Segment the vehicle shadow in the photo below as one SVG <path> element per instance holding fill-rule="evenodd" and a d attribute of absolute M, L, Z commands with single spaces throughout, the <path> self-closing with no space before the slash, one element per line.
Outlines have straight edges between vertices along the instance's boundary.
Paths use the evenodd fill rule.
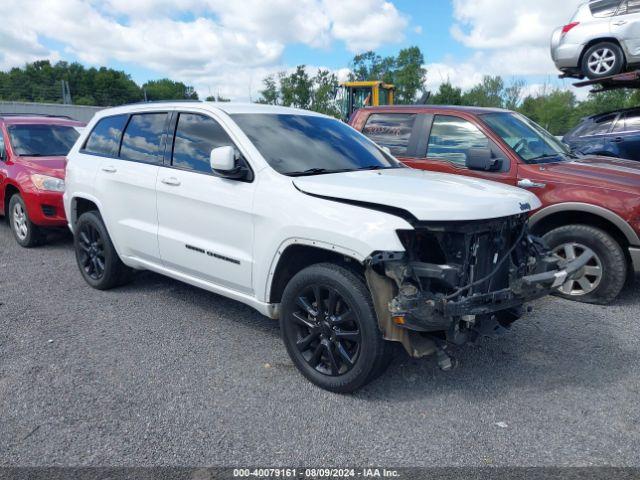
<path fill-rule="evenodd" d="M 452 372 L 443 372 L 438 369 L 434 358 L 411 359 L 399 348 L 388 370 L 382 377 L 353 395 L 357 398 L 372 401 L 387 400 L 397 402 L 408 401 L 419 397 L 444 395 L 455 392 L 471 400 L 507 395 L 517 390 L 541 390 L 554 391 L 567 385 L 597 388 L 603 388 L 637 367 L 637 352 L 615 341 L 620 335 L 615 324 L 608 320 L 608 310 L 617 306 L 606 307 L 587 305 L 555 298 L 548 298 L 535 303 L 536 310 L 528 317 L 514 324 L 511 332 L 497 339 L 482 339 L 477 346 L 454 347 L 449 350 L 460 363 Z M 281 347 L 278 322 L 268 319 L 247 306 L 226 298 L 150 272 L 140 272 L 133 283 L 122 289 L 144 294 L 163 289 L 164 297 L 177 301 L 186 301 L 208 311 L 225 311 L 224 317 L 215 320 L 221 322 L 239 322 L 273 338 L 275 348 Z M 636 303 L 640 293 L 637 285 L 627 290 L 616 305 L 632 305 Z M 283 374 L 291 375 L 292 369 L 283 369 Z M 305 381 L 297 376 L 295 381 Z"/>

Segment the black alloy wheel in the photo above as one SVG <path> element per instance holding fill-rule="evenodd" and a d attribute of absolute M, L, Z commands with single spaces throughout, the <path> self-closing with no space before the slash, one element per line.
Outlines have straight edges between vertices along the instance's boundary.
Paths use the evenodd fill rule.
<path fill-rule="evenodd" d="M 352 308 L 342 296 L 332 287 L 325 285 L 313 285 L 301 292 L 296 301 L 297 309 L 293 314 L 296 325 L 296 346 L 309 366 L 321 374 L 332 376 L 344 375 L 351 370 L 356 362 L 360 352 L 361 336 L 359 325 Z"/>
<path fill-rule="evenodd" d="M 97 228 L 93 225 L 89 223 L 84 223 L 78 232 L 79 264 L 84 270 L 87 276 L 94 280 L 98 281 L 104 276 L 105 268 L 105 261 L 104 242 Z"/>
<path fill-rule="evenodd" d="M 280 318 L 282 337 L 292 362 L 307 379 L 323 389 L 338 393 L 351 393 L 377 378 L 386 368 L 391 361 L 393 353 L 391 343 L 384 340 L 373 305 L 372 298 L 363 277 L 352 270 L 336 264 L 322 263 L 309 266 L 296 274 L 288 283 L 282 296 Z"/>
<path fill-rule="evenodd" d="M 101 290 L 105 290 L 122 285 L 131 280 L 133 271 L 122 262 L 112 243 L 108 232 L 100 214 L 96 210 L 83 213 L 78 219 L 74 229 L 74 245 L 77 263 L 83 277 L 88 284 L 94 288 Z"/>

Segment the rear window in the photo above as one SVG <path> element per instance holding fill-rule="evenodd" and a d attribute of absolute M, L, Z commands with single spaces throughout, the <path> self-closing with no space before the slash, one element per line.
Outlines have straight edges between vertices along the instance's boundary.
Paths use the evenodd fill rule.
<path fill-rule="evenodd" d="M 378 144 L 389 148 L 392 154 L 399 156 L 406 156 L 416 116 L 415 114 L 388 114 L 373 114 L 369 116 L 363 131 L 366 136 Z"/>
<path fill-rule="evenodd" d="M 122 133 L 128 119 L 128 115 L 118 115 L 103 118 L 99 120 L 87 140 L 84 147 L 84 152 L 101 155 L 112 156 L 117 156 L 120 144 Z"/>
<path fill-rule="evenodd" d="M 148 163 L 161 163 L 162 159 L 159 154 L 162 139 L 165 129 L 165 125 L 167 117 L 167 113 L 146 113 L 133 115 L 126 128 L 122 142 L 120 153 L 120 157 L 124 159 Z"/>
<path fill-rule="evenodd" d="M 27 125 L 21 124 L 19 125 L 10 125 L 7 129 L 12 148 L 17 155 L 24 156 L 66 156 L 80 134 L 71 126 L 37 124 Z"/>
<path fill-rule="evenodd" d="M 621 0 L 596 0 L 589 4 L 590 9 L 593 16 L 597 18 L 603 18 L 610 17 L 615 15 L 621 3 Z"/>

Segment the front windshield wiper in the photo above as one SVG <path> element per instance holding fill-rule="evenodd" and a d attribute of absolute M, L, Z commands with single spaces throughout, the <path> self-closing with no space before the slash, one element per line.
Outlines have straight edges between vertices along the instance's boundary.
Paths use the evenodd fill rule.
<path fill-rule="evenodd" d="M 331 170 L 323 168 L 310 168 L 310 169 L 303 171 L 289 172 L 285 174 L 288 176 L 307 176 L 323 174 L 339 173 L 343 172 L 352 171 L 351 169 L 345 169 Z"/>
<path fill-rule="evenodd" d="M 532 163 L 538 163 L 544 160 L 552 158 L 557 158 L 561 156 L 562 155 L 566 155 L 563 153 L 557 153 L 553 154 L 545 154 L 537 156 L 527 160 L 527 162 Z"/>

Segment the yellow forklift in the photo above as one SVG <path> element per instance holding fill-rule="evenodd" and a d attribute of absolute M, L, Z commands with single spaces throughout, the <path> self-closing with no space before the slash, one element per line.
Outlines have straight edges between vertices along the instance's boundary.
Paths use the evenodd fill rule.
<path fill-rule="evenodd" d="M 350 81 L 341 83 L 337 98 L 340 110 L 342 120 L 347 122 L 354 111 L 360 108 L 372 106 L 389 105 L 394 105 L 394 99 L 395 89 L 394 85 L 388 84 L 381 81 Z"/>

